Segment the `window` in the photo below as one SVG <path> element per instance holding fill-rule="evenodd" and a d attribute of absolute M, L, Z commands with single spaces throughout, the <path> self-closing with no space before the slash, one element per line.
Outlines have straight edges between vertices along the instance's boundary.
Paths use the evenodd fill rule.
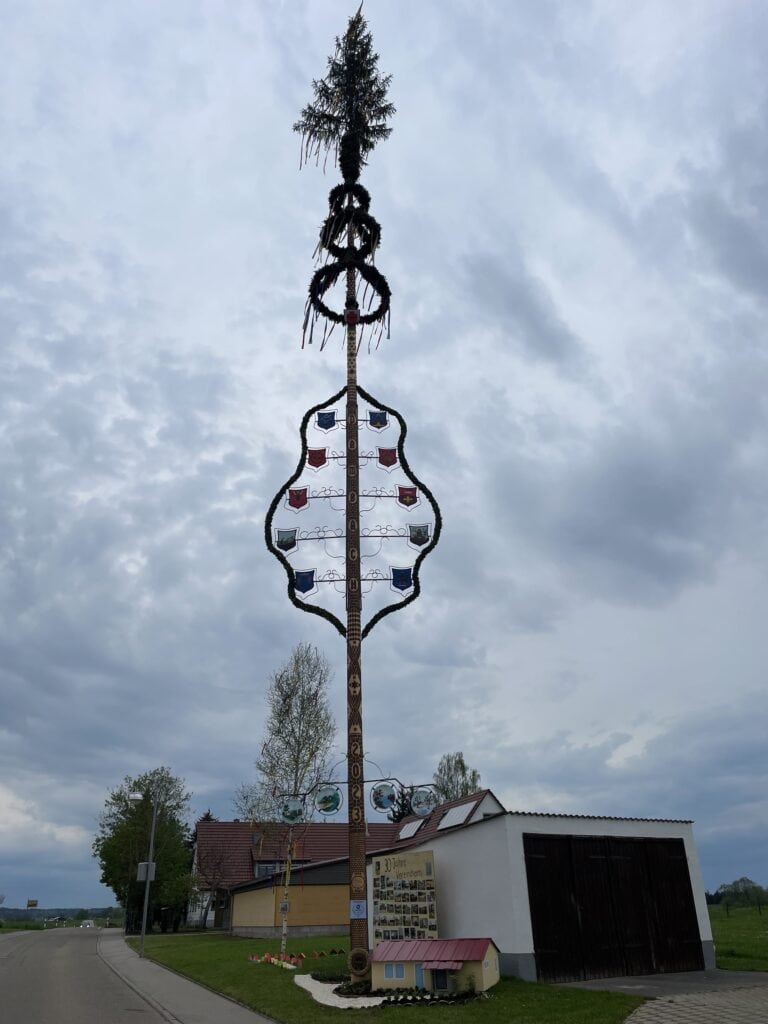
<path fill-rule="evenodd" d="M 400 963 L 385 963 L 384 968 L 384 975 L 385 979 L 404 979 L 404 964 Z"/>
<path fill-rule="evenodd" d="M 474 804 L 463 804 L 448 809 L 443 815 L 438 825 L 438 830 L 450 828 L 464 823 L 470 812 Z"/>
<path fill-rule="evenodd" d="M 398 835 L 398 839 L 403 840 L 412 837 L 420 828 L 424 823 L 424 819 L 418 819 L 414 821 L 407 822 L 402 826 Z"/>

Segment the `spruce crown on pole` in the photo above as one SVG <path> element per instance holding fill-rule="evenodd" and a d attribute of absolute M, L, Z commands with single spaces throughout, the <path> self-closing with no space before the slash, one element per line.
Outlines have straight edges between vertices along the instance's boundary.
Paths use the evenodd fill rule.
<path fill-rule="evenodd" d="M 377 68 L 379 56 L 373 49 L 372 38 L 362 14 L 362 3 L 355 15 L 350 18 L 346 33 L 341 38 L 337 37 L 335 54 L 328 58 L 328 72 L 324 79 L 313 81 L 314 101 L 305 106 L 293 128 L 302 135 L 302 156 L 304 160 L 314 156 L 319 159 L 321 151 L 332 152 L 338 160 L 345 183 L 357 181 L 367 156 L 378 142 L 387 138 L 393 130 L 386 123 L 395 113 L 395 106 L 386 99 L 392 75 L 381 76 Z"/>

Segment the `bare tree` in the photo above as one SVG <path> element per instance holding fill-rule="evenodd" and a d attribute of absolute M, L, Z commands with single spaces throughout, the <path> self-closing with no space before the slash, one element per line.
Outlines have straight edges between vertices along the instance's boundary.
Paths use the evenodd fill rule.
<path fill-rule="evenodd" d="M 329 755 L 335 738 L 336 726 L 328 703 L 327 688 L 332 674 L 326 657 L 308 643 L 300 643 L 292 652 L 286 664 L 272 675 L 267 695 L 268 714 L 262 748 L 256 761 L 257 781 L 251 784 L 245 783 L 238 788 L 233 803 L 241 817 L 255 821 L 278 820 L 281 796 L 307 793 L 327 776 Z"/>
<path fill-rule="evenodd" d="M 442 802 L 458 799 L 479 791 L 482 779 L 478 770 L 467 766 L 462 751 L 444 754 L 441 758 L 437 768 L 433 775 L 433 780 L 436 792 Z"/>
<path fill-rule="evenodd" d="M 219 841 L 212 843 L 200 844 L 199 839 L 195 850 L 194 871 L 194 878 L 202 903 L 199 927 L 204 930 L 207 926 L 207 920 L 210 908 L 227 874 L 229 859 L 228 855 L 229 851 L 223 842 Z"/>

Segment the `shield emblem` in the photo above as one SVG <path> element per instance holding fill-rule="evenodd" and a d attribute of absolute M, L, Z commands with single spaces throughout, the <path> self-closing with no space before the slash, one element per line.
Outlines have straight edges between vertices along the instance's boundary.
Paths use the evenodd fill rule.
<path fill-rule="evenodd" d="M 318 429 L 326 431 L 336 428 L 336 411 L 323 411 L 317 413 L 316 426 L 317 424 Z"/>
<path fill-rule="evenodd" d="M 368 421 L 371 428 L 378 429 L 384 429 L 388 424 L 388 414 L 382 410 L 371 410 L 369 413 L 369 417 Z"/>
<path fill-rule="evenodd" d="M 411 567 L 405 568 L 396 568 L 392 567 L 392 587 L 398 590 L 403 591 L 410 590 L 413 586 L 413 570 Z"/>
<path fill-rule="evenodd" d="M 398 486 L 398 492 L 397 503 L 407 508 L 414 506 L 418 502 L 417 489 L 416 487 Z"/>
<path fill-rule="evenodd" d="M 408 528 L 409 533 L 408 538 L 410 544 L 416 547 L 421 547 L 427 544 L 430 539 L 430 527 L 427 523 L 423 525 L 409 525 Z"/>
<path fill-rule="evenodd" d="M 278 528 L 276 531 L 276 545 L 279 550 L 286 552 L 293 551 L 297 546 L 297 529 L 282 529 Z"/>
<path fill-rule="evenodd" d="M 386 448 L 378 447 L 378 461 L 381 466 L 387 469 L 389 469 L 397 465 L 398 459 L 396 448 Z"/>
<path fill-rule="evenodd" d="M 294 574 L 295 589 L 300 593 L 307 594 L 315 589 L 315 569 L 309 570 L 295 571 Z"/>
<path fill-rule="evenodd" d="M 307 486 L 299 488 L 289 488 L 288 493 L 288 503 L 289 507 L 299 510 L 308 504 L 308 488 Z"/>
<path fill-rule="evenodd" d="M 311 468 L 316 469 L 323 467 L 327 462 L 327 448 L 308 448 L 307 463 Z"/>

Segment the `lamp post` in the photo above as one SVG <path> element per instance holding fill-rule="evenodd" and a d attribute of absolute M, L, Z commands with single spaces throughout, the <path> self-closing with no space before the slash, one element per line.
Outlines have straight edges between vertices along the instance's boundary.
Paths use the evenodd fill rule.
<path fill-rule="evenodd" d="M 154 845 L 159 801 L 153 794 L 152 799 L 152 815 L 149 845 L 148 860 L 145 866 L 144 880 L 145 884 L 139 952 L 140 957 L 144 958 L 144 950 L 148 913 L 150 885 L 154 877 Z M 142 794 L 131 794 L 131 800 L 140 801 L 144 798 Z M 140 867 L 139 880 L 141 877 L 141 864 Z"/>

